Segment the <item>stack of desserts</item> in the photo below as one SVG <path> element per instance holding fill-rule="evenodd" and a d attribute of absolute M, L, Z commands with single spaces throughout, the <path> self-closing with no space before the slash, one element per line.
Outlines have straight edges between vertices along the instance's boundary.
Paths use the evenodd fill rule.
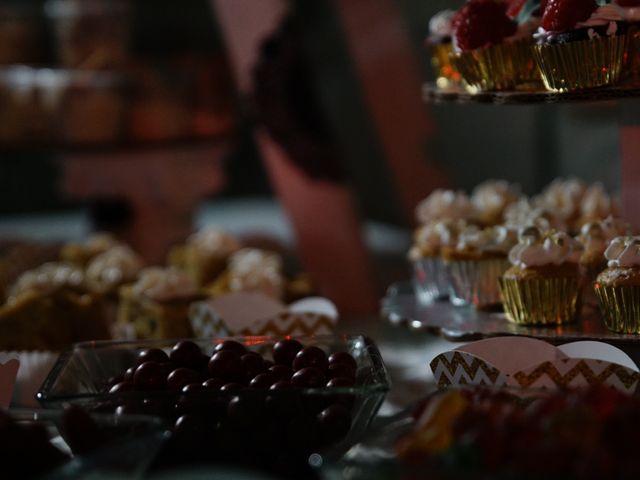
<path fill-rule="evenodd" d="M 116 338 L 179 338 L 193 336 L 189 319 L 189 308 L 193 302 L 234 292 L 260 292 L 279 301 L 288 302 L 311 294 L 311 284 L 305 276 L 289 276 L 285 271 L 283 257 L 277 253 L 247 246 L 239 239 L 219 229 L 209 228 L 196 233 L 170 252 L 166 265 L 147 266 L 141 257 L 128 246 L 105 234 L 96 234 L 82 243 L 70 243 L 58 248 L 57 255 L 45 257 L 47 261 L 40 264 L 6 261 L 0 264 L 4 270 L 0 309 L 0 350 L 34 351 L 60 351 L 76 341 Z"/>
<path fill-rule="evenodd" d="M 577 179 L 556 179 L 540 193 L 530 198 L 520 195 L 518 188 L 504 181 L 488 181 L 478 186 L 470 196 L 463 192 L 436 190 L 417 206 L 416 215 L 420 224 L 414 235 L 414 243 L 408 255 L 413 266 L 416 297 L 427 304 L 447 295 L 453 305 L 471 305 L 481 310 L 502 304 L 509 320 L 522 324 L 560 324 L 574 320 L 582 305 L 600 305 L 607 327 L 615 331 L 627 333 L 640 333 L 640 323 L 632 313 L 640 309 L 640 237 L 634 237 L 631 226 L 621 218 L 618 203 L 599 183 L 589 185 Z"/>
<path fill-rule="evenodd" d="M 637 24 L 640 18 L 637 0 L 618 0 L 599 2 L 591 0 L 469 0 L 453 15 L 437 14 L 428 39 L 437 38 L 436 32 L 450 32 L 451 48 L 448 59 L 444 61 L 440 50 L 432 49 L 434 64 L 438 66 L 438 85 L 449 86 L 457 81 L 452 72 L 459 73 L 466 88 L 471 92 L 505 90 L 536 90 L 544 88 L 555 93 L 615 85 L 628 78 L 637 76 L 633 71 L 637 65 Z M 443 68 L 446 63 L 452 67 Z"/>

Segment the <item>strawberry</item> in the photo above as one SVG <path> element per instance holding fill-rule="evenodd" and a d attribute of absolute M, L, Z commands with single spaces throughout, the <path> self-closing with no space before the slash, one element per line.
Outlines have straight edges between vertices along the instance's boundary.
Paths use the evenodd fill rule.
<path fill-rule="evenodd" d="M 498 44 L 505 38 L 514 34 L 517 29 L 517 24 L 508 17 L 506 13 L 507 3 L 493 0 L 469 0 L 455 15 L 452 21 L 453 34 L 458 47 L 464 51 Z"/>
<path fill-rule="evenodd" d="M 548 0 L 547 5 L 542 18 L 542 26 L 545 30 L 553 32 L 562 32 L 574 29 L 577 23 L 587 20 L 590 16 L 592 12 L 596 10 L 598 6 L 595 0 Z"/>

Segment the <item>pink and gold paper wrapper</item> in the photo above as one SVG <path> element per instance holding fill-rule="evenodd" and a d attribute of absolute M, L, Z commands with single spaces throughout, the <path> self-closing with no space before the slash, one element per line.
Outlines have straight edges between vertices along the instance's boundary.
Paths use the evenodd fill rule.
<path fill-rule="evenodd" d="M 617 36 L 596 38 L 594 39 L 556 44 L 534 45 L 533 54 L 542 75 L 543 82 L 548 91 L 563 92 L 617 84 L 620 79 L 625 58 L 628 52 L 629 38 L 627 34 Z"/>
<path fill-rule="evenodd" d="M 508 320 L 517 324 L 538 325 L 558 325 L 570 322 L 574 320 L 578 307 L 579 283 L 578 277 L 565 277 L 563 278 L 517 279 L 500 278 L 500 286 L 504 303 L 504 309 Z"/>
<path fill-rule="evenodd" d="M 446 43 L 431 45 L 428 48 L 431 54 L 431 63 L 437 76 L 436 85 L 440 88 L 444 89 L 460 85 L 462 79 L 460 73 L 453 64 L 450 57 L 451 57 L 453 51 L 451 42 Z"/>
<path fill-rule="evenodd" d="M 452 53 L 451 62 L 456 67 L 471 90 L 480 91 L 511 90 L 518 88 L 532 88 L 540 84 L 540 73 L 532 56 L 531 43 L 527 40 L 520 40 L 512 42 L 507 42 L 490 47 L 477 49 L 465 52 Z"/>
<path fill-rule="evenodd" d="M 605 325 L 609 330 L 620 333 L 633 334 L 640 334 L 640 286 L 633 286 L 629 285 L 619 286 L 606 286 L 595 282 L 594 287 L 595 293 L 598 298 L 600 305 Z"/>
<path fill-rule="evenodd" d="M 448 263 L 450 283 L 450 297 L 451 303 L 457 306 L 471 304 L 479 309 L 489 308 L 502 303 L 498 282 L 498 280 L 510 266 L 508 259 L 495 258 L 475 261 L 471 260 L 458 260 Z"/>

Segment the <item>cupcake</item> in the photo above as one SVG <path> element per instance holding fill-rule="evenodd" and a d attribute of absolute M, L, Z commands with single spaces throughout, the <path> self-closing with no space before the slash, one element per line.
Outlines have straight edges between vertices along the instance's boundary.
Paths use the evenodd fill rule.
<path fill-rule="evenodd" d="M 421 303 L 430 303 L 438 299 L 449 295 L 449 281 L 446 267 L 441 257 L 442 249 L 446 247 L 452 247 L 456 245 L 458 233 L 464 226 L 464 222 L 444 221 L 434 221 L 417 229 L 414 235 L 414 243 L 408 254 L 408 258 L 413 267 L 413 279 L 416 296 Z"/>
<path fill-rule="evenodd" d="M 586 192 L 589 187 L 585 182 L 575 178 L 564 179 L 559 177 L 553 181 L 538 195 L 531 200 L 532 205 L 537 208 L 541 208 L 549 213 L 551 227 L 557 230 L 562 230 L 574 234 L 579 233 L 579 227 L 576 231 L 575 226 L 581 215 L 580 211 L 583 199 Z"/>
<path fill-rule="evenodd" d="M 498 285 L 498 278 L 509 268 L 508 253 L 517 240 L 515 232 L 503 226 L 498 226 L 481 229 L 472 225 L 461 232 L 455 247 L 442 249 L 442 255 L 449 272 L 450 288 L 450 300 L 455 305 L 465 305 L 470 304 L 479 309 L 490 308 L 501 303 Z"/>
<path fill-rule="evenodd" d="M 215 280 L 226 268 L 229 256 L 241 248 L 241 244 L 236 238 L 220 229 L 213 227 L 207 227 L 189 237 L 184 245 L 173 247 L 169 253 L 168 264 L 180 270 L 184 271 L 197 286 L 201 287 Z"/>
<path fill-rule="evenodd" d="M 469 0 L 456 14 L 452 20 L 454 52 L 451 58 L 454 65 L 460 72 L 464 81 L 469 85 L 472 91 L 508 90 L 540 80 L 539 75 L 531 54 L 531 38 L 527 29 L 520 29 L 518 24 L 506 15 L 507 3 L 497 0 Z"/>
<path fill-rule="evenodd" d="M 612 240 L 605 252 L 605 257 L 608 261 L 607 268 L 598 275 L 594 286 L 594 290 L 599 302 L 605 324 L 609 330 L 620 333 L 635 334 L 640 333 L 640 273 L 640 236 L 621 236 Z"/>
<path fill-rule="evenodd" d="M 610 217 L 619 217 L 621 209 L 617 200 L 608 194 L 601 183 L 595 183 L 587 188 L 581 198 L 579 210 L 579 217 L 574 227 L 576 230 L 580 230 L 582 226 L 590 222 L 594 222 L 601 221 Z M 625 234 L 621 232 L 619 235 Z"/>
<path fill-rule="evenodd" d="M 597 299 L 593 291 L 592 285 L 598 274 L 606 268 L 607 264 L 607 260 L 604 254 L 611 240 L 619 236 L 626 236 L 631 234 L 631 229 L 630 225 L 623 221 L 609 216 L 606 220 L 586 223 L 582 226 L 581 233 L 575 238 L 583 245 L 584 250 L 579 262 L 583 295 L 582 296 L 583 303 L 590 305 L 597 305 Z"/>
<path fill-rule="evenodd" d="M 619 6 L 609 4 L 598 6 L 597 0 L 549 0 L 544 11 L 541 26 L 534 36 L 537 42 L 533 50 L 536 61 L 540 69 L 545 87 L 551 91 L 559 92 L 613 85 L 619 81 L 628 45 L 627 24 Z"/>
<path fill-rule="evenodd" d="M 460 73 L 457 70 L 451 63 L 450 56 L 453 50 L 452 37 L 452 19 L 455 14 L 454 10 L 443 10 L 432 17 L 429 22 L 429 34 L 425 41 L 425 45 L 429 51 L 431 56 L 431 63 L 436 74 L 436 85 L 440 88 L 447 88 L 459 85 L 461 81 Z"/>
<path fill-rule="evenodd" d="M 9 289 L 7 302 L 0 307 L 0 350 L 39 350 L 60 351 L 78 341 L 109 339 L 109 333 L 97 299 L 87 288 L 84 273 L 81 269 L 70 264 L 50 262 L 23 273 Z"/>
<path fill-rule="evenodd" d="M 476 212 L 476 219 L 482 226 L 491 226 L 503 223 L 504 219 L 504 213 L 508 206 L 518 201 L 520 194 L 518 185 L 510 184 L 504 180 L 489 180 L 478 185 L 473 191 L 470 200 Z"/>
<path fill-rule="evenodd" d="M 428 196 L 417 205 L 415 212 L 417 220 L 422 224 L 429 224 L 430 222 L 444 220 L 448 221 L 469 220 L 476 217 L 477 213 L 469 198 L 464 192 L 460 191 L 437 189 Z"/>
<path fill-rule="evenodd" d="M 207 291 L 215 296 L 226 293 L 243 291 L 260 292 L 277 299 L 283 299 L 287 286 L 287 282 L 283 272 L 283 262 L 281 256 L 273 252 L 252 248 L 245 248 L 236 252 L 229 257 L 227 269 L 213 284 L 207 287 Z"/>
<path fill-rule="evenodd" d="M 579 277 L 578 260 L 582 250 L 580 244 L 569 237 L 566 233 L 549 231 L 543 234 L 537 227 L 529 227 L 521 230 L 518 244 L 509 251 L 509 260 L 512 266 L 504 274 L 500 281 L 500 286 L 507 318 L 514 323 L 538 325 L 557 325 L 570 322 L 574 319 L 577 310 L 579 289 Z"/>
<path fill-rule="evenodd" d="M 116 329 L 120 335 L 127 338 L 150 339 L 190 338 L 193 334 L 188 316 L 189 308 L 192 302 L 201 300 L 204 296 L 191 279 L 184 272 L 171 268 L 150 267 L 141 271 L 136 282 L 119 289 L 120 301 L 117 314 L 117 324 Z"/>

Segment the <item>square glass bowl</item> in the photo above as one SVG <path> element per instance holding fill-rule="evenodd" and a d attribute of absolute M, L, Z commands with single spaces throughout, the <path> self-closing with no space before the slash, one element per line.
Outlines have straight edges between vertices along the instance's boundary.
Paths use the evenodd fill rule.
<path fill-rule="evenodd" d="M 78 404 L 92 411 L 111 413 L 122 407 L 148 405 L 151 410 L 140 412 L 157 415 L 175 423 L 171 446 L 160 457 L 168 466 L 187 462 L 210 463 L 252 463 L 258 467 L 274 467 L 278 473 L 286 466 L 337 458 L 361 438 L 377 411 L 390 387 L 390 381 L 379 351 L 373 342 L 364 336 L 332 335 L 322 336 L 295 337 L 304 346 L 318 346 L 328 355 L 343 350 L 353 355 L 357 365 L 355 386 L 311 388 L 295 387 L 277 390 L 246 388 L 230 391 L 199 390 L 186 393 L 163 390 L 135 391 L 108 393 L 104 389 L 111 378 L 120 375 L 133 364 L 139 351 L 146 348 L 159 348 L 168 352 L 176 341 L 172 340 L 80 343 L 61 355 L 36 396 L 44 408 L 57 408 L 66 403 Z M 209 357 L 218 343 L 233 339 L 270 360 L 273 345 L 280 339 L 269 337 L 256 336 L 193 340 Z M 334 407 L 330 413 L 340 413 L 336 417 L 327 414 L 328 407 Z"/>

